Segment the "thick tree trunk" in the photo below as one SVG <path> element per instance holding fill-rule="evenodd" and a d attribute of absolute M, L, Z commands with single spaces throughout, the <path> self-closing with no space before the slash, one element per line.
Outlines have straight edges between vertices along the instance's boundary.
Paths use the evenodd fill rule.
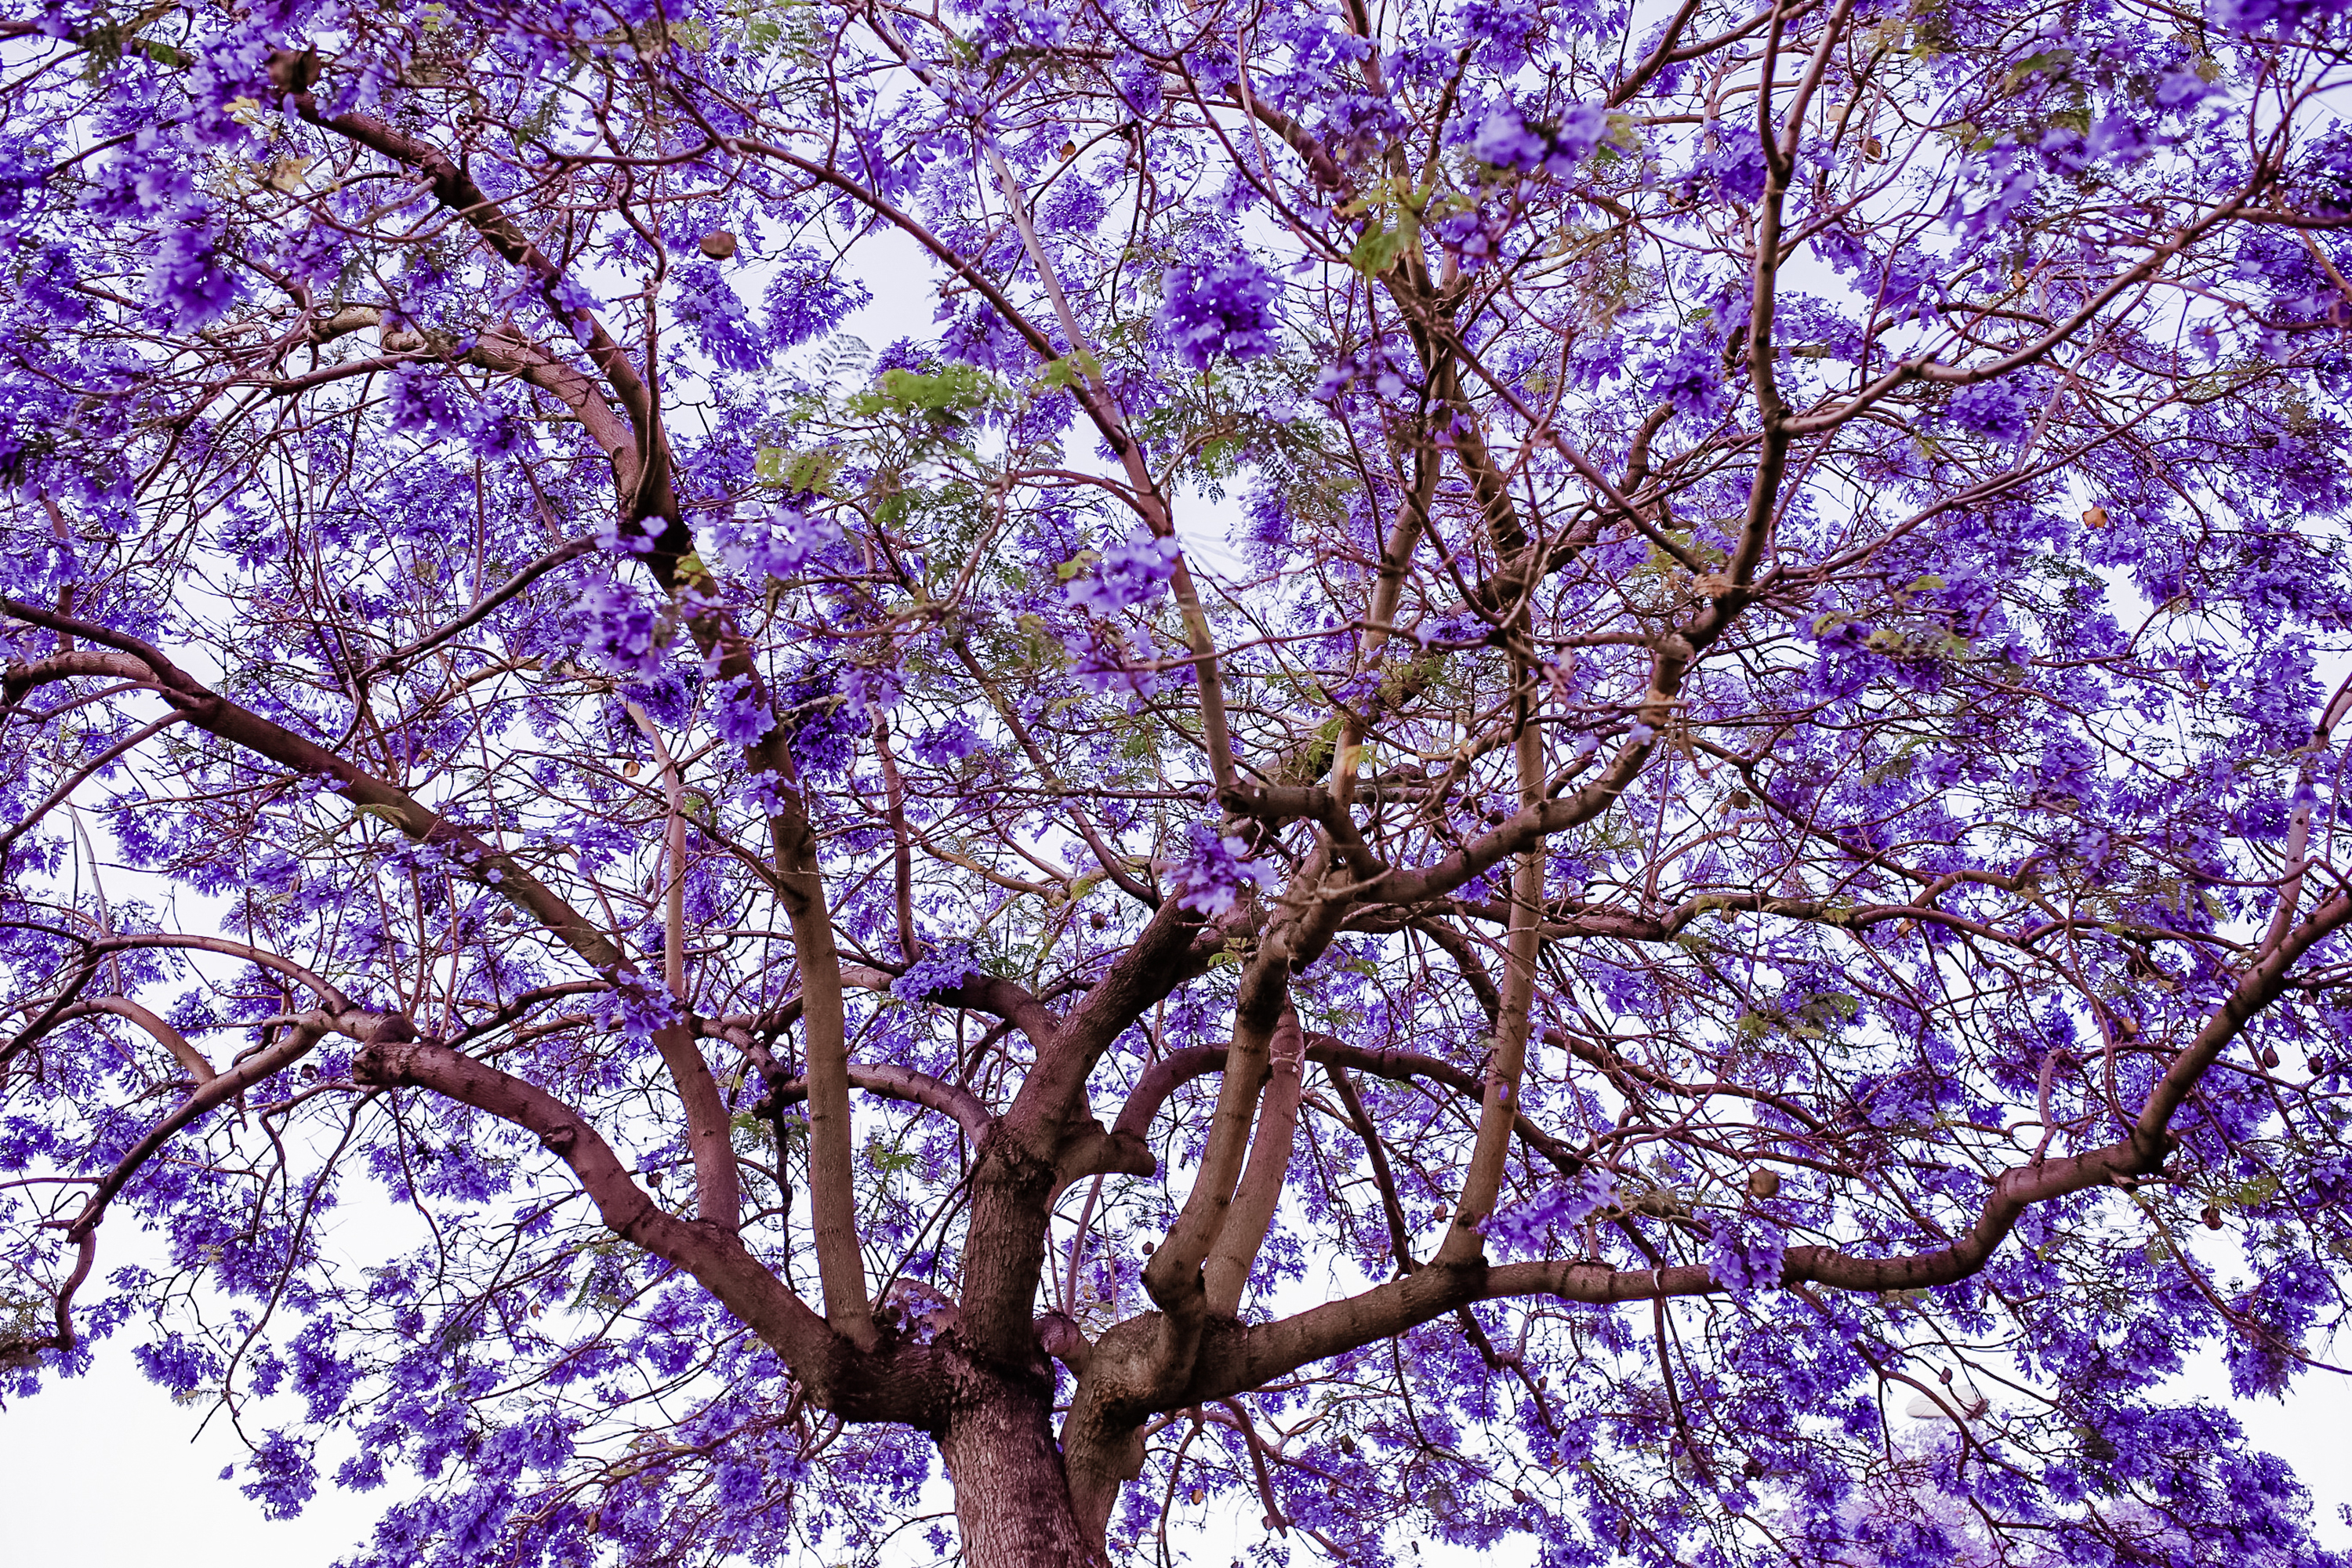
<path fill-rule="evenodd" d="M 939 1442 L 954 1489 L 965 1561 L 974 1568 L 1100 1568 L 1105 1561 L 1075 1511 L 1062 1456 L 1054 1436 L 1048 1398 L 1016 1388 L 1000 1388 L 958 1403 Z"/>

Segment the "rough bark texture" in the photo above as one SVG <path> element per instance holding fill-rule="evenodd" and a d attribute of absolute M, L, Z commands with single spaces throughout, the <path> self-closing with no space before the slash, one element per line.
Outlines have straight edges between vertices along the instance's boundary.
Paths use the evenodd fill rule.
<path fill-rule="evenodd" d="M 1050 1380 L 974 1378 L 954 1405 L 939 1446 L 953 1485 L 964 1559 L 975 1568 L 1092 1568 L 1106 1562 L 1098 1545 L 1099 1536 L 1080 1525 L 1063 1460 L 1051 1426 Z"/>

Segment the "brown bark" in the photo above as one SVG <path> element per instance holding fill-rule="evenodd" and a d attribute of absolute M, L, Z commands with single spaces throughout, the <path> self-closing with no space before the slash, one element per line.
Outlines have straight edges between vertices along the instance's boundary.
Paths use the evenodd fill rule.
<path fill-rule="evenodd" d="M 1070 1485 L 1050 1423 L 1050 1382 L 976 1377 L 967 1395 L 956 1400 L 939 1446 L 954 1489 L 964 1561 L 974 1568 L 1092 1568 L 1106 1562 L 1097 1535 L 1082 1527 L 1072 1500 Z"/>

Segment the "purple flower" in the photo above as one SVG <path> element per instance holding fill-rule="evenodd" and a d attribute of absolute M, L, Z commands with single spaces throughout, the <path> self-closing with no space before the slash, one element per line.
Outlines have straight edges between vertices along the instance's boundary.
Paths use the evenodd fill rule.
<path fill-rule="evenodd" d="M 774 262 L 775 273 L 764 295 L 770 342 L 776 352 L 784 352 L 835 329 L 846 316 L 871 300 L 870 289 L 846 269 L 812 250 L 795 248 Z"/>
<path fill-rule="evenodd" d="M 1718 126 L 1710 148 L 1698 159 L 1696 169 L 1696 183 L 1739 202 L 1751 204 L 1761 198 L 1769 173 L 1760 139 L 1753 129 L 1743 125 Z"/>
<path fill-rule="evenodd" d="M 457 427 L 463 417 L 453 401 L 451 383 L 437 364 L 412 362 L 394 367 L 384 405 L 387 417 L 394 429 L 419 431 L 429 437 L 440 437 Z"/>
<path fill-rule="evenodd" d="M 773 817 L 783 815 L 786 809 L 781 775 L 772 771 L 759 771 L 747 775 L 738 788 L 737 798 L 764 817 Z"/>
<path fill-rule="evenodd" d="M 2347 0 L 2218 0 L 2212 10 L 2212 21 L 2221 27 L 2243 33 L 2282 35 L 2345 13 Z"/>
<path fill-rule="evenodd" d="M 1573 1183 L 1562 1184 L 1534 1199 L 1491 1215 L 1480 1229 L 1507 1257 L 1515 1254 L 1541 1255 L 1549 1232 L 1580 1225 L 1591 1215 L 1619 1203 L 1615 1179 L 1606 1171 L 1590 1168 Z"/>
<path fill-rule="evenodd" d="M 262 1503 L 265 1518 L 281 1520 L 296 1518 L 316 1491 L 317 1477 L 310 1444 L 289 1437 L 282 1432 L 269 1432 L 247 1464 L 247 1470 L 254 1479 L 238 1489 L 247 1496 Z"/>
<path fill-rule="evenodd" d="M 969 942 L 934 943 L 890 986 L 891 994 L 901 1002 L 920 1003 L 939 993 L 952 993 L 961 986 L 969 976 L 982 973 L 973 961 Z"/>
<path fill-rule="evenodd" d="M 618 673 L 649 674 L 660 665 L 660 620 L 653 605 L 633 588 L 608 579 L 591 583 L 574 605 L 583 621 L 582 645 L 584 652 L 593 660 Z"/>
<path fill-rule="evenodd" d="M 1484 163 L 1521 173 L 1542 171 L 1563 176 L 1591 153 L 1607 129 L 1608 108 L 1601 103 L 1580 104 L 1555 128 L 1529 124 L 1517 106 L 1505 100 L 1492 106 L 1470 143 L 1471 153 Z"/>
<path fill-rule="evenodd" d="M 716 688 L 717 704 L 711 724 L 720 740 L 731 745 L 747 747 L 755 744 L 774 728 L 774 715 L 769 705 L 763 700 L 757 683 L 748 675 L 736 675 Z"/>
<path fill-rule="evenodd" d="M 1222 262 L 1177 266 L 1167 274 L 1165 300 L 1159 320 L 1160 330 L 1180 360 L 1195 371 L 1203 371 L 1220 353 L 1245 361 L 1269 353 L 1275 348 L 1276 279 L 1253 259 L 1237 258 Z"/>
<path fill-rule="evenodd" d="M 1738 1300 L 1779 1284 L 1786 1246 L 1785 1237 L 1773 1226 L 1751 1220 L 1746 1231 L 1733 1217 L 1717 1217 L 1711 1226 L 1706 1258 L 1711 1278 Z"/>
<path fill-rule="evenodd" d="M 897 705 L 904 687 L 902 672 L 892 667 L 859 665 L 847 668 L 841 674 L 838 687 L 844 697 L 844 712 L 862 724 L 868 722 L 878 713 L 885 713 Z"/>
<path fill-rule="evenodd" d="M 764 365 L 769 356 L 754 321 L 718 268 L 709 262 L 694 261 L 678 264 L 672 271 L 677 291 L 673 308 L 677 318 L 694 328 L 701 347 L 714 363 L 728 371 L 751 371 Z"/>
<path fill-rule="evenodd" d="M 157 244 L 145 282 L 158 311 L 182 331 L 204 326 L 225 315 L 244 291 L 241 278 L 225 260 L 222 250 L 223 237 L 220 227 L 207 217 L 191 214 L 168 229 Z"/>
<path fill-rule="evenodd" d="M 946 767 L 982 750 L 983 742 L 979 731 L 968 718 L 959 714 L 918 738 L 913 744 L 914 754 L 920 760 L 935 766 Z"/>
<path fill-rule="evenodd" d="M 2004 444 L 2021 441 L 2030 434 L 2039 400 L 2031 384 L 2015 377 L 1965 387 L 1955 393 L 1945 405 L 1944 416 L 1959 428 Z"/>
<path fill-rule="evenodd" d="M 1082 631 L 1065 636 L 1062 644 L 1071 658 L 1071 674 L 1090 694 L 1098 695 L 1123 689 L 1139 698 L 1152 696 L 1160 687 L 1160 672 L 1148 662 L 1150 658 L 1129 664 L 1123 641 L 1113 631 L 1103 640 Z"/>
<path fill-rule="evenodd" d="M 1248 843 L 1239 837 L 1221 837 L 1204 823 L 1193 823 L 1186 828 L 1188 852 L 1170 868 L 1181 906 L 1213 918 L 1230 910 L 1246 886 L 1271 880 L 1278 869 L 1271 860 L 1244 861 Z"/>
<path fill-rule="evenodd" d="M 683 1016 L 677 1001 L 667 990 L 640 975 L 626 973 L 618 976 L 600 1005 L 606 1026 L 618 1026 L 630 1040 L 640 1043 L 648 1042 L 656 1032 L 680 1021 Z"/>
<path fill-rule="evenodd" d="M 1172 574 L 1181 550 L 1175 538 L 1157 538 L 1139 526 L 1129 537 L 1107 552 L 1091 573 L 1081 574 L 1067 584 L 1064 592 L 1074 605 L 1103 617 L 1156 598 Z"/>
<path fill-rule="evenodd" d="M 1486 114 L 1471 143 L 1471 153 L 1482 162 L 1505 169 L 1529 170 L 1540 163 L 1548 153 L 1547 138 L 1528 125 L 1516 106 L 1505 100 L 1495 105 Z"/>
<path fill-rule="evenodd" d="M 781 504 L 750 507 L 743 515 L 720 521 L 716 531 L 716 556 L 728 569 L 746 575 L 784 578 L 800 570 L 815 553 L 842 537 L 839 527 L 827 517 L 810 515 L 795 506 Z"/>
<path fill-rule="evenodd" d="M 992 60 L 1014 49 L 1049 49 L 1062 43 L 1069 33 L 1072 13 L 1069 8 L 1038 0 L 981 0 L 974 41 L 980 45 L 983 58 Z"/>

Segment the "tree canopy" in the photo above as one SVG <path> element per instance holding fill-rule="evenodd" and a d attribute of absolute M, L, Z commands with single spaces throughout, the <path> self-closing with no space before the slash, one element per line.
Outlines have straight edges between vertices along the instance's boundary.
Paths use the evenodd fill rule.
<path fill-rule="evenodd" d="M 2240 1395 L 2280 1394 L 2327 1361 L 2352 1270 L 2345 785 L 2352 147 L 2343 0 L 961 0 L 16 2 L 0 21 L 0 1390 L 62 1400 L 103 1339 L 252 1445 L 240 1480 L 268 1512 L 399 1482 L 362 1565 L 856 1562 L 957 1551 L 976 1568 L 1171 1561 L 1212 1512 L 1262 1517 L 1261 1562 L 1407 1563 L 1425 1539 L 1568 1564 L 2326 1563 L 2302 1484 L 2179 1379 L 2211 1352 Z"/>

